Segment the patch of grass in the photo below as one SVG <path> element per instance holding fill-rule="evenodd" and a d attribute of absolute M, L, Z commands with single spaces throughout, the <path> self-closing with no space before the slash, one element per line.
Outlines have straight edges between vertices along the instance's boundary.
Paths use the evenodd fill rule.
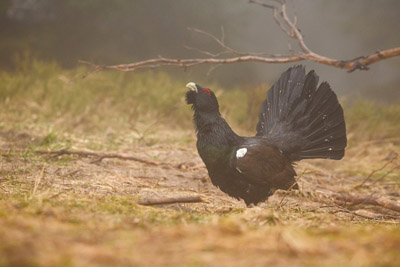
<path fill-rule="evenodd" d="M 53 143 L 57 140 L 57 135 L 52 132 L 49 133 L 49 134 L 44 137 L 41 143 L 42 147 L 43 146 L 49 145 Z"/>
<path fill-rule="evenodd" d="M 384 105 L 365 100 L 360 100 L 349 106 L 345 106 L 345 114 L 348 132 L 354 136 L 354 142 L 351 142 L 350 145 L 363 140 L 397 138 L 399 138 L 400 128 L 400 105 Z"/>
<path fill-rule="evenodd" d="M 184 82 L 161 72 L 128 73 L 108 71 L 97 73 L 82 80 L 81 76 L 86 70 L 82 67 L 72 70 L 64 70 L 53 63 L 32 61 L 28 67 L 24 67 L 19 73 L 0 72 L 0 104 L 3 111 L 0 117 L 2 127 L 10 126 L 15 129 L 22 129 L 28 125 L 38 128 L 51 129 L 42 140 L 42 145 L 50 145 L 66 133 L 80 133 L 101 135 L 110 144 L 109 149 L 118 148 L 118 140 L 123 132 L 135 132 L 137 141 L 149 140 L 150 143 L 161 126 L 182 129 L 192 129 L 192 112 L 184 100 Z M 384 138 L 396 138 L 400 129 L 400 109 L 398 105 L 385 106 L 366 101 L 358 101 L 351 105 L 344 106 L 348 132 L 364 140 Z M 219 97 L 222 113 L 239 133 L 254 134 L 260 105 L 265 98 L 269 85 L 243 87 L 227 91 L 215 84 L 211 86 Z"/>
<path fill-rule="evenodd" d="M 185 88 L 185 81 L 174 79 L 162 72 L 127 73 L 117 72 L 103 72 L 89 76 L 83 80 L 80 76 L 87 70 L 82 67 L 72 70 L 63 70 L 55 64 L 33 61 L 29 67 L 25 67 L 18 73 L 0 72 L 0 103 L 6 112 L 2 121 L 8 121 L 12 123 L 13 128 L 18 129 L 20 125 L 39 125 L 43 127 L 53 129 L 43 140 L 44 145 L 51 144 L 60 133 L 67 131 L 90 133 L 102 133 L 107 136 L 119 136 L 115 129 L 126 129 L 132 131 L 141 128 L 145 128 L 143 134 L 138 137 L 143 138 L 150 129 L 154 130 L 159 125 L 189 129 L 192 129 L 192 111 L 186 104 L 184 100 Z M 268 86 L 263 86 L 252 89 L 224 91 L 217 85 L 210 84 L 220 98 L 222 114 L 227 115 L 229 121 L 243 128 L 253 130 L 257 117 L 259 104 L 263 101 Z M 156 127 L 148 128 L 152 123 Z"/>
<path fill-rule="evenodd" d="M 61 70 L 57 65 L 34 61 L 29 69 L 19 73 L 0 73 L 0 102 L 10 113 L 14 111 L 13 123 L 45 123 L 52 122 L 51 126 L 55 129 L 69 130 L 78 128 L 86 132 L 98 130 L 109 131 L 116 127 L 134 128 L 137 122 L 142 122 L 154 118 L 162 120 L 174 116 L 175 120 L 171 120 L 190 124 L 190 111 L 183 108 L 183 82 L 173 81 L 166 74 L 158 73 L 127 74 L 115 72 L 105 72 L 82 79 L 78 76 L 85 71 L 82 67 L 71 71 Z"/>

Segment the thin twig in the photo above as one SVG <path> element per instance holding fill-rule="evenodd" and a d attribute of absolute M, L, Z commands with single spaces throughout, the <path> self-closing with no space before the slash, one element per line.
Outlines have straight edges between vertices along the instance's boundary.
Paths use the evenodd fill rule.
<path fill-rule="evenodd" d="M 35 181 L 34 185 L 30 198 L 31 198 L 35 195 L 38 188 L 42 179 L 44 178 L 45 168 L 45 164 L 44 164 L 41 170 L 40 174 L 36 180 Z"/>
<path fill-rule="evenodd" d="M 335 206 L 339 209 L 334 212 L 334 213 L 341 212 L 352 214 L 352 215 L 360 217 L 367 219 L 373 220 L 390 219 L 394 219 L 398 220 L 399 218 L 399 216 L 386 215 L 382 214 L 377 214 L 364 210 L 357 210 L 353 211 L 345 208 L 341 206 Z"/>
<path fill-rule="evenodd" d="M 221 26 L 221 38 L 220 39 L 222 43 L 225 43 L 225 31 L 223 26 Z"/>
<path fill-rule="evenodd" d="M 345 205 L 350 205 L 350 206 L 363 204 L 366 205 L 373 205 L 383 207 L 390 210 L 398 212 L 400 212 L 400 201 L 397 201 L 386 198 L 381 196 L 367 195 L 361 195 L 341 194 L 335 193 L 331 196 L 334 198 L 335 203 L 336 203 L 342 206 Z"/>
<path fill-rule="evenodd" d="M 306 170 L 304 170 L 302 174 L 298 176 L 294 183 L 287 189 L 279 204 L 280 207 L 284 206 L 282 204 L 284 200 L 288 194 L 291 189 L 296 185 L 299 185 L 297 184 L 301 177 L 306 174 Z M 307 174 L 309 174 L 308 172 Z"/>
<path fill-rule="evenodd" d="M 184 197 L 170 198 L 150 199 L 138 201 L 137 204 L 142 205 L 148 206 L 153 205 L 163 205 L 167 204 L 184 203 L 195 203 L 204 202 L 204 200 L 199 196 L 196 196 L 192 197 Z"/>
<path fill-rule="evenodd" d="M 66 177 L 71 177 L 75 175 L 76 174 L 82 170 L 78 169 L 76 170 L 74 170 L 69 172 L 64 175 Z"/>
<path fill-rule="evenodd" d="M 360 188 L 361 187 L 365 185 L 371 178 L 374 174 L 384 169 L 390 164 L 397 158 L 397 156 L 391 159 L 391 160 L 387 162 L 381 167 L 372 171 L 371 172 L 363 181 L 362 183 L 354 187 L 354 189 Z M 395 167 L 383 176 L 377 179 L 373 184 L 375 184 L 377 181 L 382 179 L 390 173 L 394 171 L 395 169 L 399 167 L 400 166 L 395 166 Z"/>
<path fill-rule="evenodd" d="M 240 52 L 226 45 L 224 41 L 224 34 L 222 39 L 222 36 L 221 39 L 218 38 L 212 34 L 202 30 L 195 28 L 190 28 L 189 26 L 188 30 L 194 32 L 204 35 L 212 39 L 213 40 L 226 51 L 227 51 L 233 54 L 240 55 L 247 55 L 250 53 L 244 52 Z"/>
<path fill-rule="evenodd" d="M 289 27 L 291 31 L 291 35 L 289 35 L 289 37 L 297 39 L 298 42 L 303 52 L 309 55 L 315 54 L 307 47 L 307 46 L 305 43 L 302 35 L 295 25 L 288 17 L 286 11 L 286 4 L 282 4 L 281 9 L 281 15 L 283 19 Z"/>
<path fill-rule="evenodd" d="M 216 65 L 212 65 L 207 72 L 206 76 L 209 77 L 207 76 L 211 76 L 210 75 L 214 70 L 220 66 L 222 65 L 220 64 Z"/>
<path fill-rule="evenodd" d="M 249 3 L 252 3 L 257 4 L 270 9 L 276 9 L 276 7 L 272 5 L 267 4 L 264 2 L 257 0 L 249 0 Z"/>
<path fill-rule="evenodd" d="M 91 163 L 96 163 L 100 162 L 104 159 L 109 158 L 115 158 L 123 160 L 129 160 L 138 162 L 149 165 L 156 166 L 162 166 L 169 167 L 181 170 L 193 170 L 205 167 L 202 165 L 196 165 L 192 167 L 188 166 L 191 164 L 186 163 L 174 164 L 155 161 L 149 159 L 145 159 L 133 156 L 115 153 L 98 152 L 83 150 L 70 150 L 62 149 L 60 150 L 36 150 L 32 152 L 34 153 L 41 154 L 45 154 L 57 156 L 68 155 L 74 155 L 84 157 L 92 157 L 96 158 L 92 160 Z M 75 174 L 80 171 L 78 170 L 70 173 L 66 174 L 66 176 Z M 15 152 L 19 152 L 24 153 L 26 150 L 12 150 Z"/>
<path fill-rule="evenodd" d="M 115 158 L 123 160 L 130 160 L 143 163 L 148 165 L 159 166 L 166 166 L 175 168 L 179 168 L 177 166 L 170 164 L 137 157 L 114 153 L 97 152 L 82 150 L 69 150 L 63 149 L 61 150 L 36 150 L 35 153 L 42 154 L 52 154 L 57 156 L 66 155 L 76 155 L 86 157 L 94 157 L 96 158 L 90 162 L 92 163 L 96 163 L 100 162 L 104 159 L 109 158 Z"/>
<path fill-rule="evenodd" d="M 196 51 L 197 52 L 208 56 L 214 58 L 216 58 L 225 54 L 229 53 L 228 51 L 224 51 L 217 53 L 215 53 L 215 54 L 208 51 L 201 50 L 201 49 L 185 45 L 184 44 L 184 48 L 188 50 Z"/>
<path fill-rule="evenodd" d="M 249 56 L 247 55 L 258 56 L 267 55 L 271 57 L 277 58 L 278 57 L 282 57 L 282 55 L 278 54 L 274 54 L 268 55 L 267 53 L 263 52 L 242 52 L 232 48 L 225 43 L 225 36 L 224 29 L 225 28 L 221 27 L 221 38 L 219 38 L 212 34 L 208 32 L 195 28 L 190 28 L 189 26 L 188 30 L 204 35 L 210 38 L 216 42 L 216 43 L 224 50 L 220 52 L 215 54 L 210 52 L 188 46 L 183 46 L 186 48 L 190 50 L 196 51 L 203 54 L 210 56 L 213 58 L 228 54 L 232 54 L 240 56 Z"/>
<path fill-rule="evenodd" d="M 386 173 L 377 179 L 372 182 L 370 186 L 372 186 L 376 184 L 377 182 L 382 180 L 387 176 L 392 173 L 393 173 L 393 171 L 400 167 L 400 165 L 397 165 L 391 169 Z"/>

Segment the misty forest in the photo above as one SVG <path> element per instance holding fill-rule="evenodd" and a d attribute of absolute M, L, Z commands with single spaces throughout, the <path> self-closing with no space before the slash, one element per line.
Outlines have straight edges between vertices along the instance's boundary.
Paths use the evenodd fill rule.
<path fill-rule="evenodd" d="M 400 2 L 395 0 L 314 1 L 308 0 L 145 0 L 86 0 L 2 0 L 0 7 L 0 266 L 338 266 L 398 266 L 400 256 Z"/>

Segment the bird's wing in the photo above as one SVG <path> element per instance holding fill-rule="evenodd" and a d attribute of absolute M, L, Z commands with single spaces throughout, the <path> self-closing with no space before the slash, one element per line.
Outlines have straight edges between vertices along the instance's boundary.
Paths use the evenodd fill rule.
<path fill-rule="evenodd" d="M 237 149 L 233 156 L 232 163 L 232 168 L 234 168 L 246 179 L 258 184 L 269 184 L 271 187 L 279 189 L 288 189 L 295 182 L 294 177 L 296 174 L 291 164 L 283 153 L 279 149 L 264 142 L 264 140 L 256 138 L 250 141 L 252 142 L 246 142 L 237 148 Z"/>

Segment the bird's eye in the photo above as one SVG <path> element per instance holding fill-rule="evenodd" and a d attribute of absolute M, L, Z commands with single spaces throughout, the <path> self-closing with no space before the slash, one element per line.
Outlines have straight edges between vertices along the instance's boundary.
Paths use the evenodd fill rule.
<path fill-rule="evenodd" d="M 210 89 L 205 88 L 203 89 L 202 90 L 202 91 L 210 96 L 211 96 L 211 92 Z"/>

